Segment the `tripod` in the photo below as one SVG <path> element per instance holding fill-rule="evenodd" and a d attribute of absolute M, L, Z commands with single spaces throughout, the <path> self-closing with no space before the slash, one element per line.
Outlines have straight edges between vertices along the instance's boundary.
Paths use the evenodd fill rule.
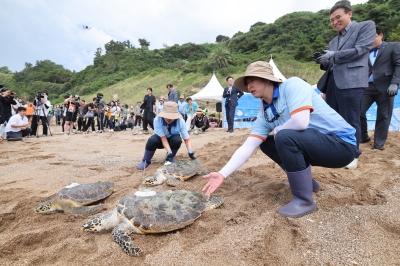
<path fill-rule="evenodd" d="M 32 130 L 36 130 L 35 135 L 36 133 L 36 137 L 39 138 L 38 128 L 39 120 L 42 122 L 43 130 L 43 134 L 45 135 L 48 133 L 44 134 L 45 132 L 45 125 L 48 132 L 49 130 L 50 136 L 52 136 L 51 129 L 50 131 L 50 126 L 47 119 L 46 109 L 40 98 L 35 100 L 36 106 L 35 110 L 34 111 L 34 119 L 32 120 L 32 124 L 31 126 Z M 41 116 L 41 113 L 43 113 L 43 116 Z"/>

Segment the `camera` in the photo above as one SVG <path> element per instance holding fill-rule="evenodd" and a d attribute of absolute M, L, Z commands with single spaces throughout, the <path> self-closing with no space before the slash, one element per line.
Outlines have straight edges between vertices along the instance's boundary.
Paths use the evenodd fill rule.
<path fill-rule="evenodd" d="M 103 94 L 99 93 L 98 92 L 96 99 L 96 100 L 97 105 L 99 103 L 103 96 Z"/>
<path fill-rule="evenodd" d="M 319 63 L 318 60 L 318 59 L 320 56 L 325 54 L 326 52 L 323 50 L 320 51 L 322 52 L 314 52 L 312 59 L 317 63 Z"/>
<path fill-rule="evenodd" d="M 36 95 L 37 98 L 40 99 L 45 98 L 45 93 L 39 92 L 37 92 Z"/>

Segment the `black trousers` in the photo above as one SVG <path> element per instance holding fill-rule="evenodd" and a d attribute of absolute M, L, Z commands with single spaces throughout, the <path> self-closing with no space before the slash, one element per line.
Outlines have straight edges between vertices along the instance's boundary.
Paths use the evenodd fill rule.
<path fill-rule="evenodd" d="M 77 120 L 78 126 L 78 131 L 80 131 L 84 128 L 85 122 L 85 121 L 83 117 L 78 117 L 78 122 Z"/>
<path fill-rule="evenodd" d="M 226 117 L 227 122 L 228 126 L 228 130 L 233 129 L 234 127 L 234 116 L 236 107 L 235 107 L 231 105 L 229 100 L 227 100 L 227 104 L 225 105 Z"/>
<path fill-rule="evenodd" d="M 43 129 L 43 135 L 47 135 L 48 126 L 47 125 L 47 118 L 44 116 L 33 115 L 31 126 L 32 131 L 31 134 L 32 135 L 36 135 L 39 119 L 42 123 Z"/>
<path fill-rule="evenodd" d="M 149 151 L 154 151 L 157 149 L 162 149 L 164 148 L 162 144 L 161 138 L 158 135 L 154 134 L 147 141 L 145 149 Z M 176 150 L 176 152 L 180 148 L 182 143 L 182 139 L 180 135 L 172 135 L 171 137 L 167 139 L 170 146 L 171 150 Z"/>
<path fill-rule="evenodd" d="M 100 112 L 102 113 L 98 113 L 97 116 L 98 122 L 97 120 L 98 124 L 97 124 L 98 126 L 98 130 L 103 130 L 104 128 L 104 123 L 105 119 L 104 119 L 105 117 L 104 112 Z"/>
<path fill-rule="evenodd" d="M 140 115 L 136 115 L 135 118 L 135 122 L 134 126 L 139 126 L 140 128 L 142 120 L 142 116 Z"/>
<path fill-rule="evenodd" d="M 330 73 L 328 76 L 326 96 L 326 103 L 333 109 L 343 117 L 352 127 L 356 129 L 356 133 L 357 147 L 358 149 L 361 138 L 361 122 L 360 124 L 361 105 L 362 99 L 365 88 L 361 88 L 341 89 L 337 88 L 334 78 L 333 73 Z M 355 158 L 357 158 L 361 155 L 361 151 L 358 150 Z"/>
<path fill-rule="evenodd" d="M 144 111 L 143 116 L 143 130 L 148 130 L 147 126 L 150 125 L 151 128 L 154 129 L 153 125 L 154 115 L 153 111 L 150 111 L 150 110 L 146 108 Z"/>
<path fill-rule="evenodd" d="M 83 131 L 87 131 L 90 125 L 92 127 L 92 131 L 96 131 L 94 129 L 94 117 L 89 117 L 91 118 L 86 118 L 86 123 L 84 123 Z"/>
<path fill-rule="evenodd" d="M 308 129 L 301 131 L 285 129 L 278 132 L 275 137 L 272 135 L 268 136 L 265 142 L 260 145 L 260 150 L 278 164 L 283 164 L 284 168 L 289 172 L 296 172 L 304 170 L 310 165 L 331 168 L 340 168 L 346 166 L 353 160 L 358 149 L 353 145 L 344 141 L 335 135 L 325 135 L 315 129 Z"/>
<path fill-rule="evenodd" d="M 378 91 L 374 83 L 369 83 L 369 86 L 364 92 L 362 99 L 361 116 L 360 115 L 361 123 L 361 139 L 363 140 L 368 139 L 368 129 L 366 113 L 371 106 L 375 102 L 377 105 L 377 110 L 375 126 L 374 135 L 374 146 L 383 146 L 387 139 L 389 127 L 391 121 L 394 104 L 394 97 L 390 97 L 386 91 Z"/>
<path fill-rule="evenodd" d="M 8 138 L 15 139 L 25 137 L 29 135 L 30 135 L 30 134 L 32 130 L 31 128 L 27 128 L 24 130 L 22 130 L 18 132 L 8 132 L 6 133 L 7 137 Z"/>

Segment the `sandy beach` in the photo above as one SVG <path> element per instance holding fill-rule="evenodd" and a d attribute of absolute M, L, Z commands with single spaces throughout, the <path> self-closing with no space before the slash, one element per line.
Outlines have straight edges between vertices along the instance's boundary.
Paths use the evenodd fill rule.
<path fill-rule="evenodd" d="M 71 182 L 86 183 L 101 181 L 114 182 L 118 190 L 102 202 L 106 206 L 100 213 L 113 209 L 119 199 L 136 191 L 144 178 L 154 173 L 163 163 L 165 151 L 158 149 L 150 166 L 145 172 L 136 170 L 136 164 L 140 161 L 148 135 L 133 135 L 131 131 L 97 134 L 81 134 L 66 136 L 60 134 L 60 127 L 51 127 L 53 136 L 26 139 L 22 142 L 0 142 L 0 265 L 400 265 L 400 132 L 390 132 L 384 151 L 371 149 L 372 143 L 361 144 L 362 155 L 359 160 L 359 168 L 353 170 L 312 167 L 313 176 L 321 184 L 322 190 L 314 195 L 318 211 L 298 219 L 284 218 L 275 211 L 291 200 L 290 188 L 283 183 L 288 179 L 282 169 L 257 149 L 248 161 L 229 177 L 213 195 L 225 197 L 225 203 L 218 208 L 204 213 L 191 225 L 183 229 L 169 233 L 146 235 L 131 235 L 135 245 L 142 249 L 143 253 L 140 257 L 128 257 L 112 238 L 111 232 L 91 233 L 80 233 L 79 228 L 89 217 L 59 213 L 44 215 L 33 213 L 34 207 L 39 203 L 50 199 L 60 190 Z M 237 129 L 231 134 L 224 129 L 210 129 L 208 133 L 191 136 L 196 156 L 207 170 L 218 171 L 248 136 L 250 129 Z M 182 188 L 200 192 L 206 182 L 201 176 L 196 176 L 182 184 Z M 186 148 L 182 145 L 177 159 L 188 159 Z M 154 189 L 158 191 L 172 189 L 164 184 Z"/>

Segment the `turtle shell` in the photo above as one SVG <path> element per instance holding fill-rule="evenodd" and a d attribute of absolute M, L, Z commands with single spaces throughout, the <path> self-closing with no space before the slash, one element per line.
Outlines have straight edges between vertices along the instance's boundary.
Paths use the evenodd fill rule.
<path fill-rule="evenodd" d="M 110 182 L 97 182 L 95 183 L 82 184 L 75 186 L 71 187 L 67 187 L 58 192 L 57 195 L 60 199 L 73 201 L 79 203 L 85 203 L 94 202 L 105 198 L 109 196 L 114 190 L 114 183 Z"/>
<path fill-rule="evenodd" d="M 141 196 L 131 195 L 121 199 L 117 207 L 117 211 L 123 216 L 129 220 L 133 225 L 144 233 L 157 233 L 166 232 L 182 228 L 194 222 L 206 208 L 207 197 L 200 193 L 183 190 L 170 190 L 158 193 L 153 196 Z"/>
<path fill-rule="evenodd" d="M 202 165 L 200 161 L 196 160 L 180 160 L 163 166 L 162 165 L 161 169 L 163 172 L 172 176 L 185 180 L 199 173 L 202 169 Z"/>

